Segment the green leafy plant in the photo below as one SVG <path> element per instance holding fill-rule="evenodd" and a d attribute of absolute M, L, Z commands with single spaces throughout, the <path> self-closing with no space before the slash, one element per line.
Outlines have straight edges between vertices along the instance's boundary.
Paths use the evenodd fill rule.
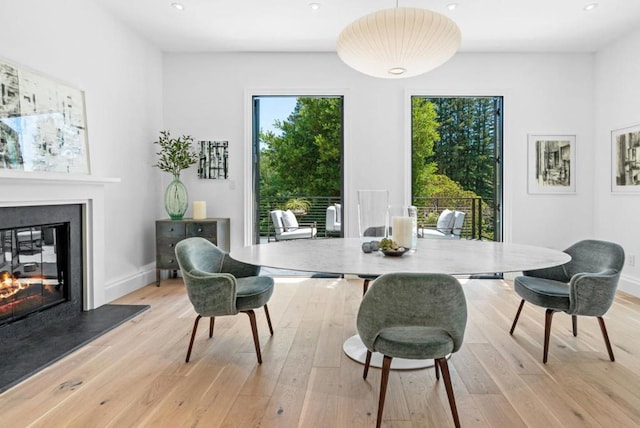
<path fill-rule="evenodd" d="M 381 250 L 394 250 L 399 248 L 399 246 L 396 241 L 394 241 L 388 238 L 384 238 L 378 242 L 378 248 Z"/>
<path fill-rule="evenodd" d="M 310 208 L 310 203 L 307 199 L 303 198 L 290 198 L 285 204 L 284 208 L 290 210 L 295 213 L 307 213 Z"/>
<path fill-rule="evenodd" d="M 187 168 L 198 161 L 198 154 L 192 150 L 193 137 L 185 135 L 173 139 L 169 131 L 161 131 L 159 139 L 153 143 L 160 145 L 160 151 L 156 154 L 160 157 L 154 166 L 164 171 L 172 174 L 177 177 L 182 170 Z"/>

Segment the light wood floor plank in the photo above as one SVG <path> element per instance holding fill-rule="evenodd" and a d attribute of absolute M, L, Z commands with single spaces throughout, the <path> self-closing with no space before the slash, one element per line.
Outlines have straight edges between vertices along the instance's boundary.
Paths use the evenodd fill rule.
<path fill-rule="evenodd" d="M 299 421 L 300 426 L 315 428 L 332 428 L 336 426 L 337 422 L 337 416 L 338 402 L 340 399 L 339 391 L 340 385 L 340 377 L 339 368 L 316 367 L 312 369 L 309 380 Z"/>
<path fill-rule="evenodd" d="M 190 363 L 185 364 L 184 360 L 195 315 L 180 279 L 164 280 L 160 288 L 152 284 L 114 302 L 125 304 L 149 304 L 152 308 L 0 395 L 0 425 L 10 427 L 241 427 L 325 427 L 354 428 L 375 426 L 381 370 L 371 368 L 367 381 L 362 378 L 362 366 L 342 353 L 342 341 L 356 333 L 355 319 L 362 297 L 362 279 L 315 279 L 295 277 L 276 279 L 275 292 L 269 304 L 275 335 L 269 335 L 263 309 L 256 310 L 263 365 L 257 364 L 248 317 L 244 314 L 216 318 L 214 338 L 207 338 L 208 319 L 201 322 Z M 545 309 L 526 304 L 513 337 L 508 333 L 520 300 L 508 280 L 463 280 L 469 311 L 467 331 L 462 349 L 451 357 L 449 365 L 462 426 L 487 428 L 546 427 L 640 427 L 640 299 L 620 293 L 605 317 L 617 362 L 609 362 L 598 324 L 594 319 L 579 319 L 579 335 L 572 337 L 570 316 L 555 314 L 548 363 L 541 364 Z M 454 426 L 443 383 L 435 379 L 433 368 L 391 373 L 382 427 L 415 428 Z"/>
<path fill-rule="evenodd" d="M 221 427 L 226 428 L 258 427 L 267 407 L 270 396 L 239 395 L 232 408 L 227 415 L 221 426 Z"/>
<path fill-rule="evenodd" d="M 627 427 L 640 426 L 640 408 L 638 402 L 638 391 L 633 385 L 640 384 L 640 376 L 636 373 L 627 372 L 627 376 L 623 378 L 619 375 L 612 375 L 611 372 L 617 370 L 607 366 L 616 364 L 607 360 L 603 361 L 595 360 L 587 363 L 576 363 L 560 371 L 551 366 L 550 370 L 555 380 L 562 384 L 566 393 L 574 399 L 583 403 L 585 410 L 601 423 L 610 426 Z"/>
<path fill-rule="evenodd" d="M 322 323 L 320 336 L 313 364 L 314 367 L 332 367 L 336 368 L 340 366 L 341 350 L 343 341 L 342 336 L 344 325 L 345 285 L 337 279 L 333 281 L 327 281 L 326 287 L 329 297 L 326 303 L 326 309 Z"/>
<path fill-rule="evenodd" d="M 301 284 L 301 288 L 310 287 L 311 293 L 305 293 L 306 299 L 302 300 L 295 308 L 301 317 L 295 322 L 298 326 L 289 352 L 273 393 L 262 422 L 265 426 L 288 427 L 297 425 L 304 402 L 304 398 L 320 333 L 321 321 L 326 307 L 319 304 L 318 297 L 323 284 L 321 283 L 316 287 L 311 287 L 307 284 Z"/>
<path fill-rule="evenodd" d="M 410 415 L 410 421 L 416 422 L 420 422 L 422 427 L 446 427 L 453 426 L 453 422 L 448 405 L 446 394 L 442 381 L 436 381 L 433 367 L 429 370 L 418 370 L 404 371 L 400 373 L 404 395 Z M 463 391 L 456 390 L 456 399 L 465 401 Z M 461 420 L 463 424 L 466 418 L 461 416 Z"/>
<path fill-rule="evenodd" d="M 561 386 L 556 383 L 553 379 L 545 375 L 529 375 L 525 374 L 519 376 L 535 394 L 540 401 L 545 405 L 547 411 L 555 416 L 560 422 L 560 426 L 569 427 L 582 427 L 587 428 L 600 426 L 596 420 L 581 406 L 569 396 L 563 392 Z"/>
<path fill-rule="evenodd" d="M 379 393 L 380 371 L 371 369 L 366 380 L 362 378 L 363 372 L 363 365 L 355 362 L 344 354 L 341 356 L 340 377 L 340 400 L 338 404 L 338 422 L 336 426 L 341 427 L 370 427 L 375 425 Z M 351 329 L 345 329 L 345 334 L 342 336 L 346 338 L 352 335 Z"/>
<path fill-rule="evenodd" d="M 467 390 L 472 394 L 499 394 L 500 390 L 494 380 L 482 365 L 475 355 L 471 352 L 460 352 L 455 355 L 453 363 L 457 372 L 466 386 Z"/>
<path fill-rule="evenodd" d="M 467 347 L 479 360 L 487 372 L 496 383 L 502 394 L 509 402 L 527 426 L 534 427 L 545 428 L 551 426 L 558 426 L 560 422 L 553 414 L 547 411 L 545 406 L 517 373 L 517 372 L 511 369 L 507 362 L 495 348 L 488 344 L 471 344 Z"/>
<path fill-rule="evenodd" d="M 515 410 L 508 401 L 502 394 L 474 394 L 474 399 L 481 411 L 492 427 L 508 427 L 517 428 L 526 427 L 525 423 L 519 416 Z"/>

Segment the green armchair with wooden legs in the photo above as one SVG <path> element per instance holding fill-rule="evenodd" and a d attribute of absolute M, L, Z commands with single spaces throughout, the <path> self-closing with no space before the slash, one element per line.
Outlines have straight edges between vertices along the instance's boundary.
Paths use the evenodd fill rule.
<path fill-rule="evenodd" d="M 274 334 L 267 306 L 273 291 L 273 279 L 269 277 L 259 276 L 260 267 L 236 261 L 209 241 L 198 236 L 180 241 L 176 246 L 175 251 L 188 296 L 197 314 L 185 362 L 189 362 L 190 357 L 199 321 L 203 317 L 210 317 L 209 337 L 213 337 L 214 321 L 216 316 L 234 315 L 242 312 L 249 316 L 258 363 L 262 364 L 262 359 L 254 309 L 263 307 L 271 335 Z"/>
<path fill-rule="evenodd" d="M 376 426 L 380 427 L 382 417 L 391 362 L 394 357 L 409 359 L 434 359 L 437 380 L 442 374 L 455 426 L 460 426 L 447 360 L 449 355 L 458 351 L 462 344 L 467 318 L 466 299 L 459 281 L 450 275 L 419 273 L 395 273 L 383 275 L 376 279 L 364 296 L 357 315 L 357 329 L 367 351 L 363 376 L 366 380 L 370 364 L 372 352 L 378 352 L 384 355 Z"/>
<path fill-rule="evenodd" d="M 577 336 L 577 316 L 593 316 L 597 317 L 611 362 L 615 360 L 603 317 L 613 303 L 621 271 L 624 264 L 625 256 L 623 248 L 619 245 L 611 242 L 595 240 L 582 240 L 564 251 L 573 258 L 568 263 L 555 267 L 524 272 L 523 276 L 515 277 L 514 288 L 517 294 L 522 298 L 510 331 L 513 334 L 525 301 L 546 309 L 543 363 L 547 363 L 552 318 L 555 312 L 564 312 L 572 316 L 573 335 Z"/>

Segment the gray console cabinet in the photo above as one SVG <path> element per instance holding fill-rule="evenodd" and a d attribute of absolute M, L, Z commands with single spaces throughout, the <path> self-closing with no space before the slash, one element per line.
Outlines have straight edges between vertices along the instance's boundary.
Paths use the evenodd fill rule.
<path fill-rule="evenodd" d="M 201 237 L 210 241 L 215 244 L 224 251 L 230 251 L 230 220 L 227 218 L 206 218 L 208 219 L 196 220 L 192 219 L 174 220 L 167 219 L 156 221 L 156 282 L 159 287 L 160 283 L 162 270 L 171 270 L 175 276 L 179 268 L 175 255 L 175 246 L 180 240 L 191 237 Z"/>

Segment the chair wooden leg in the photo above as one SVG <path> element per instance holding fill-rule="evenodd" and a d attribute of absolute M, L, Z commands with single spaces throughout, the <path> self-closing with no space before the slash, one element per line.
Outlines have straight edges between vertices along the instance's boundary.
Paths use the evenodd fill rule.
<path fill-rule="evenodd" d="M 440 371 L 438 359 L 434 359 L 434 364 L 436 379 L 439 380 L 440 378 Z"/>
<path fill-rule="evenodd" d="M 369 367 L 371 364 L 371 350 L 370 352 L 367 348 L 367 355 L 364 360 L 364 370 L 362 373 L 362 379 L 366 379 L 368 374 L 369 374 Z"/>
<path fill-rule="evenodd" d="M 607 332 L 604 320 L 602 317 L 597 317 L 605 342 L 610 359 L 612 362 L 615 361 L 614 355 L 612 349 Z"/>
<path fill-rule="evenodd" d="M 370 280 L 369 279 L 365 279 L 363 285 L 363 296 L 365 295 L 368 289 L 369 284 Z"/>
<path fill-rule="evenodd" d="M 268 309 L 267 304 L 265 304 L 264 307 L 266 318 L 268 323 L 269 331 L 270 329 L 270 333 L 273 337 L 274 332 L 273 331 L 272 325 Z"/>
<path fill-rule="evenodd" d="M 526 300 L 522 299 L 516 314 L 510 331 L 510 335 L 513 335 L 513 333 L 515 329 L 517 323 L 522 309 L 525 302 L 525 301 Z"/>
<path fill-rule="evenodd" d="M 368 374 L 368 372 L 370 365 L 372 353 L 371 351 L 367 350 L 367 352 L 365 362 L 363 375 L 363 379 L 366 379 Z"/>
<path fill-rule="evenodd" d="M 212 338 L 214 330 L 214 327 L 215 317 L 210 317 L 209 335 L 210 338 Z"/>
<path fill-rule="evenodd" d="M 454 394 L 447 362 L 446 358 L 441 358 L 437 360 L 441 368 L 449 403 L 454 421 L 455 427 L 458 428 L 460 427 L 460 423 L 457 410 Z"/>
<path fill-rule="evenodd" d="M 386 392 L 392 358 L 385 355 L 383 359 L 382 373 L 381 376 L 380 392 L 378 408 L 376 427 L 377 428 L 381 427 L 382 413 L 383 415 L 384 404 L 386 396 Z"/>
<path fill-rule="evenodd" d="M 547 309 L 545 316 L 545 332 L 544 341 L 543 362 L 545 365 L 547 361 L 549 344 L 552 319 L 555 311 L 552 309 Z"/>
<path fill-rule="evenodd" d="M 196 318 L 192 331 L 192 333 L 185 362 L 188 363 L 190 359 L 190 355 L 192 350 L 192 348 L 196 334 L 198 324 L 201 318 L 203 318 L 199 314 Z"/>
<path fill-rule="evenodd" d="M 573 335 L 574 337 L 577 336 L 577 317 L 576 315 L 572 315 L 572 325 Z"/>
<path fill-rule="evenodd" d="M 261 354 L 258 334 L 255 313 L 252 309 L 247 311 L 242 311 L 249 316 L 250 321 L 253 335 L 254 343 L 257 356 L 258 363 L 262 365 L 262 359 Z"/>

